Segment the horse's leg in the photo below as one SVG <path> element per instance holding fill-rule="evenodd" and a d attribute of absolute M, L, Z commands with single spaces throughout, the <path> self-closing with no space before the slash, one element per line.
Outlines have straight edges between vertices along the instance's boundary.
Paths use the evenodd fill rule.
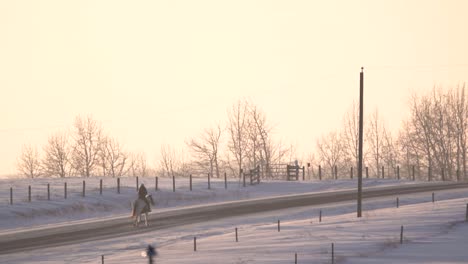
<path fill-rule="evenodd" d="M 148 220 L 147 222 L 148 214 L 146 211 L 145 216 L 145 226 L 148 226 Z"/>

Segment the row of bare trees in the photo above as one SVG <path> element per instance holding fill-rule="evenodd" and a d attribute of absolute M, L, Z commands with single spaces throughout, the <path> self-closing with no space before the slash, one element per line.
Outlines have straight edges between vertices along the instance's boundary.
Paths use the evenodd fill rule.
<path fill-rule="evenodd" d="M 209 173 L 215 177 L 220 177 L 223 172 L 227 172 L 231 175 L 239 176 L 241 169 L 248 170 L 260 166 L 264 177 L 272 177 L 271 164 L 290 162 L 291 155 L 294 151 L 292 147 L 286 148 L 279 142 L 273 141 L 272 128 L 268 122 L 265 114 L 258 106 L 247 100 L 240 100 L 228 110 L 227 117 L 228 122 L 224 125 L 218 124 L 210 128 L 205 129 L 197 136 L 190 139 L 185 142 L 189 152 L 177 151 L 169 145 L 162 145 L 160 151 L 160 157 L 154 170 L 155 174 L 168 177 L 193 174 L 198 175 Z M 38 150 L 30 145 L 25 145 L 18 161 L 18 169 L 20 173 L 28 177 L 47 176 L 56 176 L 63 177 L 77 175 L 87 177 L 95 175 L 116 177 L 125 175 L 136 176 L 146 176 L 152 169 L 147 166 L 144 153 L 134 154 L 127 152 L 117 140 L 106 135 L 99 123 L 90 117 L 76 117 L 72 133 L 60 133 L 50 136 L 41 156 Z"/>
<path fill-rule="evenodd" d="M 435 88 L 429 93 L 420 95 L 413 94 L 411 98 L 409 119 L 404 121 L 399 133 L 395 136 L 390 133 L 376 109 L 365 121 L 364 152 L 364 163 L 369 167 L 371 175 L 382 177 L 382 167 L 387 168 L 386 174 L 391 176 L 395 174 L 398 166 L 402 175 L 412 176 L 414 165 L 416 177 L 423 179 L 446 180 L 459 178 L 467 179 L 467 163 L 468 111 L 467 106 L 468 98 L 465 92 L 465 84 L 455 88 L 447 90 Z M 350 167 L 357 168 L 358 154 L 358 109 L 355 102 L 343 118 L 343 125 L 341 131 L 332 131 L 317 140 L 317 153 L 309 158 L 312 164 L 323 164 L 332 175 L 336 167 L 344 174 L 348 175 Z"/>
<path fill-rule="evenodd" d="M 37 148 L 30 145 L 25 145 L 19 158 L 18 157 L 17 167 L 20 173 L 27 177 L 50 176 L 64 177 L 77 175 L 87 177 L 95 175 L 109 176 L 116 177 L 124 175 L 143 175 L 147 174 L 146 158 L 143 153 L 132 154 L 124 150 L 123 146 L 114 138 L 106 135 L 98 122 L 89 116 L 84 118 L 78 116 L 75 120 L 72 133 L 59 133 L 49 136 L 47 143 L 43 148 L 42 156 Z"/>
<path fill-rule="evenodd" d="M 468 98 L 463 85 L 449 90 L 434 88 L 430 93 L 419 95 L 414 94 L 411 98 L 409 119 L 405 121 L 396 137 L 387 129 L 377 110 L 373 111 L 365 120 L 364 153 L 364 162 L 369 169 L 369 174 L 378 177 L 382 175 L 381 167 L 386 167 L 386 175 L 391 177 L 399 166 L 401 175 L 410 175 L 414 165 L 418 178 L 444 180 L 458 178 L 466 179 L 467 174 Z M 198 135 L 186 141 L 185 145 L 190 151 L 177 151 L 169 145 L 162 145 L 160 152 L 160 158 L 155 173 L 162 176 L 175 176 L 192 174 L 199 175 L 208 173 L 219 178 L 224 171 L 239 177 L 241 169 L 245 171 L 260 166 L 263 178 L 272 178 L 275 165 L 290 163 L 297 157 L 293 146 L 287 147 L 274 138 L 273 128 L 265 114 L 257 105 L 247 100 L 239 100 L 227 112 L 227 123 L 223 125 L 219 123 L 212 127 L 205 129 Z M 73 133 L 52 134 L 43 149 L 43 155 L 35 148 L 29 145 L 25 146 L 18 160 L 18 168 L 21 173 L 29 177 L 36 177 L 41 175 L 65 177 L 71 175 L 79 175 L 88 177 L 94 175 L 115 176 L 146 176 L 151 169 L 147 166 L 145 153 L 133 154 L 126 151 L 117 140 L 106 135 L 100 124 L 90 117 L 77 117 L 74 124 Z M 344 116 L 342 130 L 329 132 L 317 140 L 315 153 L 309 155 L 307 163 L 321 165 L 332 174 L 336 167 L 343 174 L 348 175 L 351 167 L 357 168 L 358 156 L 358 106 L 354 102 Z M 313 165 L 312 174 L 316 173 Z"/>
<path fill-rule="evenodd" d="M 189 161 L 186 163 L 176 159 L 182 159 L 186 160 L 183 154 L 176 155 L 174 150 L 167 146 L 161 147 L 161 162 L 160 166 L 161 174 L 165 175 L 184 174 L 197 172 L 200 174 L 209 173 L 215 177 L 220 177 L 223 172 L 227 172 L 231 175 L 239 176 L 241 170 L 247 171 L 260 165 L 263 177 L 272 177 L 272 164 L 290 162 L 288 154 L 293 153 L 293 148 L 287 148 L 282 146 L 280 141 L 273 140 L 273 128 L 269 123 L 265 114 L 259 107 L 250 101 L 246 100 L 239 100 L 227 111 L 227 124 L 223 125 L 219 123 L 212 127 L 205 129 L 197 136 L 186 141 L 186 145 L 190 151 Z"/>
<path fill-rule="evenodd" d="M 468 121 L 467 96 L 465 92 L 465 84 L 452 89 L 446 90 L 439 88 L 434 88 L 430 93 L 420 96 L 413 95 L 411 99 L 411 114 L 408 120 L 404 124 L 403 128 L 399 135 L 398 142 L 401 163 L 407 168 L 412 165 L 417 165 L 419 175 L 425 174 L 431 179 L 447 180 L 459 178 L 466 179 L 467 173 L 467 157 L 466 153 L 468 128 L 467 123 Z"/>

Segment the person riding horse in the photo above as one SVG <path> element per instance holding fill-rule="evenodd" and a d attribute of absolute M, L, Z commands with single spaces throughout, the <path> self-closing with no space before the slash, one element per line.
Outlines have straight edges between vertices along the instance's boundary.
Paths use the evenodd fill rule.
<path fill-rule="evenodd" d="M 149 202 L 146 197 L 148 193 L 146 187 L 143 185 L 145 184 L 141 184 L 138 191 L 138 198 L 144 201 L 145 202 L 148 209 L 148 212 L 151 212 L 151 208 Z"/>
<path fill-rule="evenodd" d="M 141 217 L 144 216 L 145 220 L 145 225 L 148 226 L 148 213 L 152 211 L 151 210 L 150 204 L 154 206 L 154 202 L 151 194 L 148 194 L 148 193 L 144 185 L 145 184 L 141 184 L 138 190 L 138 197 L 136 200 L 131 203 L 132 211 L 132 218 L 134 218 L 134 226 L 138 227 L 139 224 L 141 220 Z"/>

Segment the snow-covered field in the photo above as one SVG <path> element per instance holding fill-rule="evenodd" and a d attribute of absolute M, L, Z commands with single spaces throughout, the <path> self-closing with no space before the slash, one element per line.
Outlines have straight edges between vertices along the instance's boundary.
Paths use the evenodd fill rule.
<path fill-rule="evenodd" d="M 117 193 L 117 178 L 72 178 L 61 179 L 57 178 L 17 179 L 0 179 L 0 233 L 3 229 L 20 228 L 76 220 L 120 216 L 130 214 L 131 207 L 130 203 L 136 198 L 136 178 L 130 177 L 120 178 L 120 194 Z M 155 190 L 155 177 L 139 177 L 138 184 L 144 183 L 156 202 L 157 211 L 177 207 L 244 199 L 293 194 L 354 189 L 357 185 L 356 181 L 345 180 L 331 181 L 302 181 L 298 182 L 278 181 L 263 182 L 259 185 L 250 185 L 248 181 L 245 188 L 237 179 L 228 179 L 226 190 L 224 179 L 210 179 L 210 189 L 208 189 L 207 178 L 193 178 L 192 191 L 190 191 L 189 178 L 175 178 L 175 184 L 176 188 L 174 193 L 172 178 L 158 178 L 158 191 Z M 389 186 L 415 183 L 411 181 L 366 179 L 363 187 Z M 64 182 L 67 182 L 67 199 L 64 199 Z M 10 205 L 10 188 L 13 188 L 13 205 Z M 31 202 L 28 202 L 28 186 L 31 186 Z M 47 184 L 50 184 L 50 201 L 47 197 Z M 101 179 L 103 180 L 103 190 L 101 196 L 99 189 Z M 85 197 L 82 197 L 83 179 L 85 183 Z"/>
<path fill-rule="evenodd" d="M 297 252 L 297 263 L 331 263 L 331 243 L 334 243 L 335 263 L 468 263 L 468 252 L 466 246 L 468 239 L 468 224 L 464 223 L 468 196 L 468 190 L 436 192 L 436 203 L 431 203 L 431 193 L 400 196 L 400 208 L 395 207 L 395 197 L 364 200 L 363 218 L 357 218 L 355 211 L 356 205 L 355 201 L 316 207 L 303 207 L 239 217 L 149 232 L 147 234 L 78 244 L 0 256 L 0 263 L 100 263 L 103 254 L 106 263 L 147 263 L 146 259 L 140 255 L 148 244 L 155 245 L 158 251 L 155 263 L 294 263 Z M 67 179 L 69 190 L 68 199 L 63 200 L 63 179 L 19 180 L 1 180 L 0 233 L 44 224 L 52 225 L 67 221 L 79 221 L 128 215 L 130 211 L 130 202 L 136 195 L 135 178 L 122 178 L 121 194 L 116 194 L 115 179 L 104 179 L 103 196 L 99 194 L 99 178 L 86 179 L 86 197 L 81 197 L 82 178 Z M 289 182 L 279 181 L 244 187 L 238 182 L 231 179 L 225 191 L 223 181 L 212 180 L 210 191 L 207 187 L 206 179 L 194 179 L 193 191 L 189 191 L 187 179 L 176 179 L 177 190 L 172 193 L 172 179 L 159 179 L 159 191 L 154 191 L 154 178 L 140 178 L 157 200 L 157 207 L 152 213 L 198 204 L 301 193 L 356 189 L 356 180 Z M 413 183 L 403 181 L 364 179 L 364 187 L 384 186 Z M 27 188 L 34 182 L 32 203 L 27 201 Z M 9 204 L 9 186 L 14 187 L 14 204 Z M 51 183 L 51 201 L 47 200 L 46 184 Z M 404 241 L 400 246 L 400 227 L 404 225 Z M 197 236 L 197 252 L 193 250 L 193 238 Z M 237 226 L 239 242 L 235 242 L 235 230 Z M 322 213 L 322 222 L 317 221 L 320 209 Z M 279 219 L 281 223 L 280 233 L 277 224 Z"/>

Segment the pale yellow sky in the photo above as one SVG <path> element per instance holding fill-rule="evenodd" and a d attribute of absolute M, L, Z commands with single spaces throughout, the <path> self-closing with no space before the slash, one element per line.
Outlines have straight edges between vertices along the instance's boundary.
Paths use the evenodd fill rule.
<path fill-rule="evenodd" d="M 298 145 L 300 152 L 310 152 L 319 136 L 341 125 L 343 115 L 353 101 L 358 99 L 360 66 L 365 66 L 365 112 L 369 113 L 377 107 L 391 128 L 397 129 L 407 113 L 407 101 L 410 91 L 428 91 L 435 85 L 450 87 L 468 81 L 468 1 L 461 0 L 387 1 L 368 0 L 354 1 L 191 1 L 68 1 L 0 0 L 0 174 L 16 173 L 15 162 L 23 144 L 28 143 L 42 147 L 51 133 L 70 128 L 75 116 L 90 114 L 131 151 L 145 151 L 152 165 L 162 143 L 182 148 L 185 140 L 218 121 L 226 121 L 226 110 L 240 98 L 249 98 L 264 110 L 271 122 L 276 124 L 276 137 Z"/>

